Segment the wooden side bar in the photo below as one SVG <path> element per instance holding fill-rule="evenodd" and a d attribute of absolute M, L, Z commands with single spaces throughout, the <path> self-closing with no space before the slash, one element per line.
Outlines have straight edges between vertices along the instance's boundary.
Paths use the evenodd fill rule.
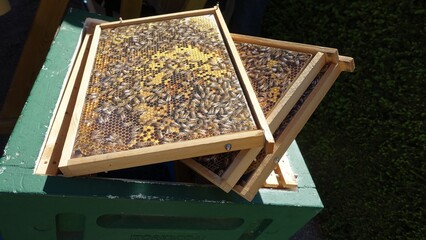
<path fill-rule="evenodd" d="M 79 48 L 77 56 L 74 59 L 73 66 L 70 75 L 66 76 L 64 84 L 66 87 L 60 95 L 54 114 L 45 140 L 42 147 L 42 151 L 40 152 L 34 172 L 35 174 L 46 175 L 56 175 L 58 172 L 58 166 L 70 122 L 81 81 L 86 63 L 94 31 L 97 24 L 105 22 L 103 20 L 91 18 L 86 18 L 82 34 L 83 40 L 77 48 Z"/>
<path fill-rule="evenodd" d="M 323 52 L 326 56 L 326 61 L 336 63 L 339 61 L 339 57 L 338 50 L 334 48 L 323 47 L 319 46 L 299 43 L 289 42 L 280 40 L 268 39 L 257 37 L 251 36 L 248 38 L 247 36 L 239 34 L 232 34 L 234 41 L 239 42 L 243 42 L 255 44 L 281 48 L 294 51 L 310 53 L 315 54 L 318 52 Z"/>
<path fill-rule="evenodd" d="M 59 167 L 60 168 L 67 166 L 68 162 L 71 157 L 73 147 L 78 128 L 79 123 L 83 108 L 87 87 L 89 83 L 93 65 L 94 65 L 96 53 L 100 35 L 101 29 L 98 24 L 95 29 L 89 51 L 86 64 L 84 66 L 84 70 L 74 109 L 69 125 L 69 128 L 60 160 Z"/>
<path fill-rule="evenodd" d="M 108 22 L 100 24 L 101 29 L 110 28 L 121 27 L 131 25 L 151 22 L 155 22 L 173 19 L 180 18 L 199 16 L 210 14 L 215 14 L 216 12 L 217 7 L 213 7 L 215 8 L 209 8 L 205 9 L 195 10 L 180 12 L 160 15 L 141 18 L 124 20 L 112 22 Z"/>
<path fill-rule="evenodd" d="M 67 83 L 55 115 L 42 152 L 35 169 L 35 174 L 50 175 L 56 175 L 58 170 L 58 163 L 62 150 L 70 121 L 70 116 L 74 109 L 74 104 L 68 104 L 75 102 L 79 86 L 83 71 L 82 64 L 84 67 L 87 57 L 88 46 L 90 46 L 91 38 L 90 34 L 85 35 L 75 62 L 70 76 Z"/>
<path fill-rule="evenodd" d="M 213 154 L 224 152 L 227 143 L 232 144 L 232 149 L 239 150 L 249 148 L 258 147 L 260 142 L 264 140 L 263 131 L 258 130 L 254 131 L 247 131 L 200 139 L 190 140 L 165 144 L 119 152 L 115 152 L 106 154 L 77 158 L 71 158 L 63 165 L 58 166 L 65 176 L 75 176 L 120 169 L 146 165 L 151 164 L 164 162 L 172 160 L 178 160 L 188 158 L 197 155 L 202 155 L 207 152 Z"/>
<path fill-rule="evenodd" d="M 272 133 L 265 117 L 262 109 L 257 99 L 256 94 L 252 86 L 250 81 L 235 45 L 230 33 L 229 32 L 226 27 L 226 23 L 222 16 L 219 8 L 216 8 L 216 13 L 215 17 L 219 23 L 218 25 L 224 37 L 228 48 L 231 53 L 231 57 L 234 62 L 236 66 L 237 72 L 240 78 L 243 89 L 253 112 L 253 115 L 258 119 L 256 119 L 259 126 L 264 132 L 265 136 L 265 144 L 264 149 L 267 154 L 272 153 L 274 143 L 274 139 Z"/>

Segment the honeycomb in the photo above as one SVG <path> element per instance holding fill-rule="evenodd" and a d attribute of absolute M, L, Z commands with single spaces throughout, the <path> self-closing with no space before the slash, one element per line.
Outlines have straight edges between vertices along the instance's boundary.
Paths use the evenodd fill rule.
<path fill-rule="evenodd" d="M 259 102 L 265 115 L 267 117 L 275 105 L 285 93 L 309 62 L 312 58 L 312 54 L 298 52 L 277 48 L 246 43 L 235 43 L 236 46 L 252 85 L 256 93 Z M 194 158 L 194 160 L 198 162 L 210 170 L 221 176 L 238 153 L 235 153 L 225 153 L 216 155 L 212 155 Z M 262 150 L 258 157 L 259 159 L 263 159 L 265 154 Z"/>
<path fill-rule="evenodd" d="M 220 135 L 230 133 L 257 129 L 232 63 L 213 15 L 190 17 L 102 29 L 100 36 L 94 65 L 90 79 L 73 149 L 73 158 L 82 157 L 140 148 L 156 145 Z"/>
<path fill-rule="evenodd" d="M 259 102 L 265 115 L 268 116 L 270 112 L 278 101 L 283 96 L 294 81 L 312 58 L 312 54 L 292 51 L 253 44 L 245 43 L 236 43 L 237 50 L 238 50 L 250 80 L 255 91 Z"/>

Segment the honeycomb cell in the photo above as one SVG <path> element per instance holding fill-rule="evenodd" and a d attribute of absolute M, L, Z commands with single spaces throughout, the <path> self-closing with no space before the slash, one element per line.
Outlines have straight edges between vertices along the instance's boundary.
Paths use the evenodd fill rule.
<path fill-rule="evenodd" d="M 73 157 L 83 157 L 133 149 L 179 141 L 203 138 L 241 131 L 257 129 L 230 58 L 213 15 L 201 16 L 109 28 L 105 28 L 101 31 L 94 65 L 90 79 L 73 150 Z"/>

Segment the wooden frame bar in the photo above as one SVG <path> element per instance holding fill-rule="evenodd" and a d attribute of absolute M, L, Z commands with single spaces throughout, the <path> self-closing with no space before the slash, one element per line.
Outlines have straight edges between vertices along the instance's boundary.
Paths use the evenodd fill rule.
<path fill-rule="evenodd" d="M 242 35 L 240 34 L 231 34 L 235 42 L 242 42 L 273 47 L 282 48 L 293 51 L 310 53 L 315 54 L 322 51 L 326 56 L 326 62 L 338 63 L 339 59 L 339 54 L 337 49 L 319 46 L 300 43 L 297 43 L 279 40 L 269 39 L 259 37 Z"/>
<path fill-rule="evenodd" d="M 116 152 L 105 154 L 81 158 L 72 158 L 65 162 L 63 166 L 59 165 L 63 174 L 68 176 L 83 175 L 105 171 L 114 170 L 152 164 L 168 161 L 171 159 L 178 160 L 188 158 L 188 155 L 203 155 L 206 151 L 219 153 L 224 151 L 224 143 L 228 142 L 232 142 L 232 147 L 236 149 L 244 149 L 258 146 L 257 142 L 264 140 L 263 131 L 258 130 L 247 132 L 229 134 L 202 139 L 190 140 L 137 149 L 120 152 Z"/>
<path fill-rule="evenodd" d="M 249 104 L 255 116 L 259 116 L 258 124 L 259 124 L 261 129 L 265 132 L 265 136 L 266 142 L 264 148 L 266 153 L 272 153 L 273 149 L 274 138 L 266 120 L 262 109 L 257 99 L 256 94 L 252 86 L 246 71 L 238 71 L 237 73 L 242 82 L 242 86 L 246 96 L 250 99 Z M 216 12 L 215 17 L 219 23 L 218 25 L 225 39 L 225 42 L 228 48 L 231 53 L 232 59 L 237 67 L 237 69 L 245 69 L 238 52 L 236 48 L 232 37 L 230 33 L 226 27 L 226 23 L 218 7 L 216 7 L 215 10 Z"/>
<path fill-rule="evenodd" d="M 124 20 L 119 22 L 105 23 L 96 26 L 82 79 L 80 88 L 75 106 L 73 115 L 69 125 L 69 129 L 59 165 L 60 170 L 67 176 L 83 175 L 93 173 L 143 165 L 181 159 L 208 154 L 214 154 L 227 151 L 226 147 L 227 143 L 232 145 L 232 150 L 239 150 L 248 148 L 264 146 L 267 151 L 272 152 L 274 140 L 267 123 L 246 73 L 239 58 L 229 33 L 225 27 L 220 24 L 225 24 L 218 8 L 213 8 L 158 16 L 141 19 Z M 100 34 L 102 29 L 147 22 L 161 21 L 169 19 L 204 15 L 207 14 L 213 14 L 228 50 L 246 97 L 254 119 L 259 130 L 253 130 L 246 132 L 233 133 L 201 139 L 189 140 L 182 142 L 170 143 L 137 149 L 98 155 L 81 158 L 71 158 L 72 149 L 77 135 L 77 130 L 82 112 L 87 89 L 97 50 Z"/>
<path fill-rule="evenodd" d="M 91 18 L 87 18 L 84 24 L 84 27 L 80 37 L 81 41 L 80 40 L 76 48 L 76 56 L 72 58 L 71 68 L 64 81 L 64 88 L 60 93 L 59 99 L 56 105 L 48 131 L 37 161 L 34 172 L 35 174 L 44 175 L 57 175 L 58 171 L 58 166 L 71 118 L 81 81 L 85 65 L 87 60 L 89 49 L 94 31 L 96 25 L 106 21 Z"/>
<path fill-rule="evenodd" d="M 37 164 L 35 170 L 35 174 L 52 175 L 56 175 L 58 170 L 58 165 L 70 121 L 70 113 L 72 113 L 74 109 L 74 104 L 68 104 L 76 101 L 78 91 L 74 91 L 79 88 L 81 82 L 76 79 L 81 79 L 83 72 L 83 68 L 80 67 L 86 63 L 87 55 L 91 40 L 91 34 L 85 35 L 76 59 L 73 66 L 72 71 L 68 80 L 55 114 L 50 129 L 47 134 L 47 137 Z"/>
<path fill-rule="evenodd" d="M 124 20 L 111 22 L 107 22 L 99 24 L 99 25 L 102 29 L 107 28 L 121 27 L 125 26 L 130 25 L 153 22 L 169 20 L 172 19 L 189 17 L 200 16 L 210 14 L 217 14 L 216 7 L 215 8 L 211 8 L 196 10 L 187 11 L 167 14 L 158 15 L 154 16 Z"/>
<path fill-rule="evenodd" d="M 314 89 L 307 97 L 299 110 L 295 114 L 292 119 L 278 138 L 276 142 L 273 154 L 267 155 L 255 171 L 251 175 L 251 176 L 244 186 L 236 185 L 232 190 L 249 201 L 252 200 L 276 166 L 276 160 L 281 158 L 308 120 L 334 82 L 342 71 L 343 69 L 345 70 L 354 71 L 354 66 L 353 59 L 349 57 L 339 57 L 339 63 L 335 64 L 331 64 Z"/>

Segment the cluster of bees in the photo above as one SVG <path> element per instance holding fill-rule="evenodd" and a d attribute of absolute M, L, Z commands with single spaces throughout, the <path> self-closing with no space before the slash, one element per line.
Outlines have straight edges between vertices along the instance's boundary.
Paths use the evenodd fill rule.
<path fill-rule="evenodd" d="M 259 102 L 266 117 L 278 101 L 282 97 L 310 60 L 312 58 L 312 54 L 296 52 L 277 48 L 248 43 L 238 43 L 237 41 L 236 46 L 252 85 L 256 93 Z M 194 158 L 195 160 L 220 176 L 221 176 L 235 157 L 238 152 L 233 152 Z M 247 171 L 247 174 L 257 168 L 266 155 L 263 149 L 258 155 Z M 285 127 L 282 123 L 280 127 L 274 134 L 275 140 L 281 133 Z"/>
<path fill-rule="evenodd" d="M 265 116 L 268 116 L 270 112 L 278 101 L 285 93 L 312 57 L 312 54 L 307 53 L 303 53 L 253 44 L 247 43 L 236 43 L 236 46 L 256 94 Z"/>
<path fill-rule="evenodd" d="M 213 15 L 206 15 L 119 27 L 103 29 L 100 36 L 95 62 L 90 80 L 74 146 L 73 157 L 82 157 L 140 148 L 155 145 L 202 138 L 230 133 L 257 129 L 231 61 Z"/>

